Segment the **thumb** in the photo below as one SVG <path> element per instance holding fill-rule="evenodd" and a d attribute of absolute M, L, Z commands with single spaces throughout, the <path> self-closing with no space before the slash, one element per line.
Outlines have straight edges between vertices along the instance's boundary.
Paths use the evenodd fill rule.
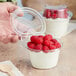
<path fill-rule="evenodd" d="M 11 3 L 7 3 L 8 7 L 8 11 L 9 13 L 13 13 L 15 10 L 21 8 Z M 18 11 L 17 15 L 19 16 L 23 16 L 24 15 L 22 11 Z"/>
<path fill-rule="evenodd" d="M 15 5 L 9 2 L 7 4 L 7 9 L 9 13 L 11 13 L 15 11 L 17 8 L 18 10 L 18 6 Z"/>

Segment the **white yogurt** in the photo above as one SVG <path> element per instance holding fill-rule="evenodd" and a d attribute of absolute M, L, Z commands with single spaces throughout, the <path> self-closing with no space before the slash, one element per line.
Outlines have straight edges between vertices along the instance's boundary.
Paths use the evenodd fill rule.
<path fill-rule="evenodd" d="M 69 20 L 70 19 L 61 19 L 63 18 L 51 19 L 52 18 L 48 19 L 45 18 L 46 24 L 46 32 L 44 33 L 53 35 L 54 38 L 60 38 L 66 34 L 68 28 Z"/>
<path fill-rule="evenodd" d="M 30 59 L 33 67 L 40 69 L 48 69 L 56 66 L 58 61 L 59 55 L 60 50 L 58 49 L 56 49 L 55 52 L 45 53 L 41 51 L 42 52 L 35 52 L 29 51 L 30 53 Z"/>

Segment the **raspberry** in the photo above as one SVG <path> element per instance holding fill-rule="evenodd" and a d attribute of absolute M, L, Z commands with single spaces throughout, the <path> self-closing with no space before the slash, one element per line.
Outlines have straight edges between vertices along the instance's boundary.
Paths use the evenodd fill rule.
<path fill-rule="evenodd" d="M 68 14 L 65 14 L 65 18 L 68 18 Z"/>
<path fill-rule="evenodd" d="M 54 45 L 54 42 L 50 41 L 50 45 L 48 46 Z"/>
<path fill-rule="evenodd" d="M 46 53 L 50 52 L 47 50 L 42 51 L 45 53 Z"/>
<path fill-rule="evenodd" d="M 48 53 L 49 52 L 49 48 L 47 46 L 43 46 L 43 52 Z"/>
<path fill-rule="evenodd" d="M 55 39 L 50 40 L 55 43 L 57 42 L 59 42 Z"/>
<path fill-rule="evenodd" d="M 41 44 L 39 44 L 35 46 L 35 49 L 38 50 L 42 50 L 43 45 Z"/>
<path fill-rule="evenodd" d="M 30 42 L 28 42 L 27 45 L 28 46 L 32 43 Z"/>
<path fill-rule="evenodd" d="M 30 42 L 28 42 L 27 45 L 29 48 L 34 49 L 35 45 L 34 43 Z"/>
<path fill-rule="evenodd" d="M 52 14 L 51 15 L 51 10 L 50 9 L 46 9 L 44 12 L 43 16 L 47 18 L 51 18 Z"/>
<path fill-rule="evenodd" d="M 33 42 L 35 42 L 35 41 L 37 37 L 38 36 L 31 36 L 30 40 Z"/>
<path fill-rule="evenodd" d="M 40 35 L 37 37 L 44 38 L 44 36 L 42 35 Z"/>
<path fill-rule="evenodd" d="M 52 50 L 56 49 L 56 46 L 54 45 L 50 45 L 49 49 Z"/>
<path fill-rule="evenodd" d="M 50 41 L 49 40 L 45 40 L 43 43 L 44 45 L 49 46 L 50 46 Z"/>
<path fill-rule="evenodd" d="M 44 35 L 44 40 L 51 40 L 53 38 L 52 35 L 46 35 L 45 37 Z"/>
<path fill-rule="evenodd" d="M 36 37 L 35 43 L 38 44 L 42 44 L 43 43 L 43 39 L 38 37 L 37 39 Z"/>
<path fill-rule="evenodd" d="M 67 14 L 68 9 L 66 9 L 65 8 L 64 13 L 65 18 L 68 18 L 68 12 Z"/>
<path fill-rule="evenodd" d="M 39 44 L 43 43 L 43 39 L 40 37 L 36 36 L 32 36 L 31 39 L 31 41 L 37 44 Z"/>
<path fill-rule="evenodd" d="M 56 19 L 57 18 L 57 14 L 54 13 L 52 16 L 53 19 Z"/>
<path fill-rule="evenodd" d="M 57 14 L 59 12 L 56 10 L 54 10 L 54 13 Z"/>
<path fill-rule="evenodd" d="M 61 46 L 62 45 L 58 42 L 56 43 L 55 44 L 56 48 L 60 48 Z"/>

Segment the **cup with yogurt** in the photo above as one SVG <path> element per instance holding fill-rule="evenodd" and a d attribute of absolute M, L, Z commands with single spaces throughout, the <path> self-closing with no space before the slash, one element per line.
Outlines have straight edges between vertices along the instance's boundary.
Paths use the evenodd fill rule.
<path fill-rule="evenodd" d="M 50 34 L 43 36 L 44 35 L 32 36 L 31 36 L 30 40 L 27 44 L 27 46 L 29 50 L 30 58 L 32 65 L 34 68 L 43 69 L 49 69 L 55 67 L 57 65 L 59 57 L 59 54 L 61 50 L 60 51 L 61 45 L 57 40 L 52 37 L 52 35 L 48 35 Z"/>
<path fill-rule="evenodd" d="M 40 15 L 40 13 L 35 10 L 31 8 L 26 7 L 22 7 L 24 8 L 21 8 L 21 12 L 22 12 L 25 14 L 21 17 L 20 17 L 17 15 L 19 11 L 20 10 L 16 10 L 16 11 L 12 13 L 11 20 L 12 25 L 14 30 L 16 33 L 17 34 L 21 37 L 21 45 L 26 48 L 27 48 L 26 50 L 27 52 L 29 48 L 30 59 L 33 67 L 41 69 L 48 69 L 53 67 L 57 65 L 58 60 L 60 51 L 61 45 L 57 40 L 52 37 L 52 35 L 45 35 L 46 25 L 44 18 Z M 30 16 L 31 14 L 31 18 L 29 18 L 25 15 L 28 14 Z"/>
<path fill-rule="evenodd" d="M 72 13 L 69 11 L 68 10 L 66 6 L 46 6 L 46 7 L 43 13 L 43 16 L 46 22 L 46 32 L 44 33 L 48 34 L 52 34 L 54 37 L 55 38 L 60 38 L 64 36 L 67 32 L 69 30 L 67 30 L 69 26 L 69 22 L 72 16 Z"/>

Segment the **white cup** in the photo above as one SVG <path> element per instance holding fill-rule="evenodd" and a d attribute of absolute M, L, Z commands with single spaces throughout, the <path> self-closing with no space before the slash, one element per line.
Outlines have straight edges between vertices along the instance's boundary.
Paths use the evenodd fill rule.
<path fill-rule="evenodd" d="M 49 34 L 53 35 L 54 38 L 61 38 L 62 37 L 67 33 L 69 25 L 69 22 L 72 16 L 72 13 L 71 12 L 67 13 L 69 14 L 69 17 L 67 19 L 63 18 L 51 19 L 53 18 L 47 19 L 45 17 L 46 25 L 46 32 L 44 33 Z"/>
<path fill-rule="evenodd" d="M 66 32 L 68 28 L 69 20 L 70 19 L 54 19 L 56 20 L 52 19 L 45 19 L 46 23 L 46 32 L 44 33 L 53 35 L 54 38 L 61 38 L 63 35 L 64 37 L 64 35 Z"/>
<path fill-rule="evenodd" d="M 48 69 L 56 66 L 58 62 L 59 55 L 60 51 L 60 49 L 55 49 L 54 52 L 45 53 L 41 51 L 42 52 L 35 52 L 29 51 L 30 55 L 30 59 L 33 67 L 35 68 L 42 69 Z"/>

